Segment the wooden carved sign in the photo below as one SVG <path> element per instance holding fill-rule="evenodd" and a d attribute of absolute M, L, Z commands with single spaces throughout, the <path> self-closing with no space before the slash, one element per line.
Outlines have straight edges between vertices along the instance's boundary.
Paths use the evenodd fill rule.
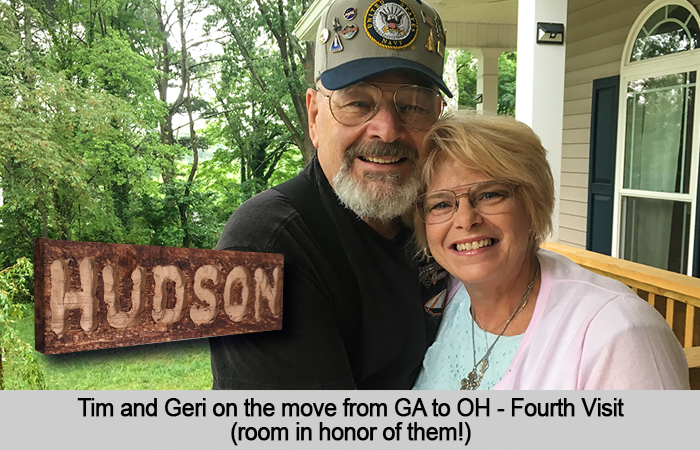
<path fill-rule="evenodd" d="M 53 354 L 233 334 L 282 329 L 282 301 L 283 255 L 272 254 L 144 246 L 40 239 L 34 242 L 35 326 L 35 348 L 42 353 Z"/>

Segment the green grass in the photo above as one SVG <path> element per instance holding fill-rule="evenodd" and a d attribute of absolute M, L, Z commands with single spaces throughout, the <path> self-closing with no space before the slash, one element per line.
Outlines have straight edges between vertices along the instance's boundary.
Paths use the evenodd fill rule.
<path fill-rule="evenodd" d="M 47 388 L 59 390 L 72 389 L 122 390 L 126 389 L 149 390 L 176 389 L 186 390 L 201 389 L 211 389 L 212 381 L 208 343 L 206 339 L 198 339 L 185 341 L 73 353 L 60 355 L 46 355 L 35 353 L 45 376 Z M 29 311 L 16 325 L 23 340 L 33 345 L 34 339 L 33 311 Z"/>

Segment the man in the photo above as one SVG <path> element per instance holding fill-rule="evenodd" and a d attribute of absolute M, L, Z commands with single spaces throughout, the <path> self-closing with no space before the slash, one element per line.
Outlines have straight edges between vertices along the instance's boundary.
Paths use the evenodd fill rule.
<path fill-rule="evenodd" d="M 413 258 L 412 234 L 399 217 L 410 210 L 419 188 L 418 168 L 421 140 L 440 115 L 444 102 L 436 87 L 451 96 L 441 77 L 444 57 L 445 33 L 439 15 L 422 0 L 334 0 L 322 16 L 316 46 L 316 89 L 309 89 L 306 96 L 310 136 L 318 153 L 300 175 L 245 202 L 231 217 L 216 248 L 221 249 L 285 254 L 283 330 L 210 339 L 214 389 L 387 389 L 412 388 L 426 349 L 433 342 L 440 308 L 430 309 L 444 297 L 445 272 L 434 263 L 419 265 Z"/>

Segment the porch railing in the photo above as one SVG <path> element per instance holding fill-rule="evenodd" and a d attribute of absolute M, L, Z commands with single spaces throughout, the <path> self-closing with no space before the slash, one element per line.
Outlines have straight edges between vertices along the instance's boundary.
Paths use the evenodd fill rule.
<path fill-rule="evenodd" d="M 700 390 L 700 311 L 700 279 L 695 278 L 620 259 L 555 242 L 546 242 L 543 247 L 566 256 L 588 270 L 619 281 L 627 285 L 661 313 L 684 348 L 688 359 L 690 369 L 691 388 Z"/>

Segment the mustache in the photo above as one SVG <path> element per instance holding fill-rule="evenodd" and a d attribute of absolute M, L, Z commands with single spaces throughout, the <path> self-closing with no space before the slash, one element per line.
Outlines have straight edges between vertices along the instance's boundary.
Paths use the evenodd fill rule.
<path fill-rule="evenodd" d="M 389 143 L 378 141 L 364 144 L 356 144 L 349 147 L 345 154 L 345 158 L 346 162 L 351 162 L 355 158 L 360 156 L 383 157 L 401 157 L 406 158 L 415 162 L 418 161 L 418 150 L 413 146 L 404 142 L 393 142 Z"/>

